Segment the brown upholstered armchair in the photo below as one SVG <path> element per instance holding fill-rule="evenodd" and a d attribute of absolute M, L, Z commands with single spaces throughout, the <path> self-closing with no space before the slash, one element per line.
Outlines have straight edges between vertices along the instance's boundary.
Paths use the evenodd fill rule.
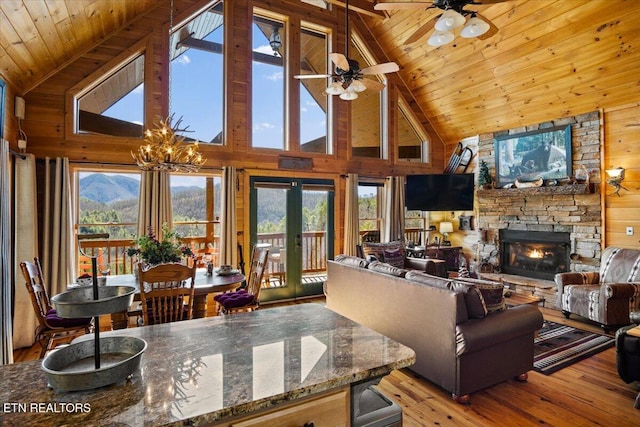
<path fill-rule="evenodd" d="M 640 250 L 610 247 L 603 250 L 599 272 L 573 272 L 556 274 L 555 279 L 558 289 L 558 300 L 564 315 L 568 318 L 571 313 L 584 317 L 599 323 L 607 333 L 613 326 L 626 325 L 630 324 L 629 313 L 640 309 Z"/>

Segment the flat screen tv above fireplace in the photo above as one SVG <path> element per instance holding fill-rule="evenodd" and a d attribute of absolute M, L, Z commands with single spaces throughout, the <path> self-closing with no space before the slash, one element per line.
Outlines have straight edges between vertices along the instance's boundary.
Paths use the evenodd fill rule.
<path fill-rule="evenodd" d="M 474 202 L 474 174 L 425 174 L 421 175 L 407 175 L 406 182 L 405 202 L 407 210 L 436 211 L 466 211 L 473 210 Z"/>

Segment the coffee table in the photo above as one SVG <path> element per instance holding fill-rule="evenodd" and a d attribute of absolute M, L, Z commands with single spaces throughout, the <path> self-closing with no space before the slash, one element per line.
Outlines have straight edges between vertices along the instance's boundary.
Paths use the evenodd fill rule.
<path fill-rule="evenodd" d="M 532 296 L 527 294 L 517 293 L 513 291 L 509 291 L 510 295 L 505 297 L 505 303 L 508 305 L 514 306 L 528 304 L 532 305 L 537 306 L 541 303 L 544 308 L 545 299 L 541 297 Z"/>

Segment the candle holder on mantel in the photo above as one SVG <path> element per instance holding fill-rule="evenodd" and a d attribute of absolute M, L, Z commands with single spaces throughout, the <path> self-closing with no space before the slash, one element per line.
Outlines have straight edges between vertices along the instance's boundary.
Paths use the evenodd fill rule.
<path fill-rule="evenodd" d="M 137 337 L 119 336 L 112 336 L 101 339 L 99 316 L 116 312 L 126 311 L 133 301 L 135 288 L 130 286 L 98 286 L 96 257 L 91 257 L 93 278 L 93 286 L 83 286 L 52 296 L 51 301 L 60 317 L 67 318 L 85 318 L 94 317 L 94 328 L 93 341 L 90 335 L 81 336 L 67 346 L 48 353 L 42 363 L 41 368 L 47 375 L 49 386 L 57 390 L 66 391 L 76 391 L 93 389 L 112 384 L 125 379 L 139 367 L 142 354 L 147 346 L 147 342 Z"/>

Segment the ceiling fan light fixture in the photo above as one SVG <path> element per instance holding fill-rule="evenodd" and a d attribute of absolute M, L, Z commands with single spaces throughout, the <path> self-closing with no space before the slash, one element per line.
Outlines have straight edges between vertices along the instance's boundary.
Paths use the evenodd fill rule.
<path fill-rule="evenodd" d="M 453 41 L 454 39 L 454 33 L 447 31 L 435 31 L 428 40 L 428 45 L 437 47 L 445 45 Z"/>
<path fill-rule="evenodd" d="M 464 25 L 466 20 L 462 14 L 452 9 L 446 9 L 434 26 L 437 31 L 450 31 Z"/>
<path fill-rule="evenodd" d="M 325 90 L 325 93 L 329 95 L 339 95 L 344 93 L 345 89 L 343 88 L 341 83 L 337 81 L 333 81 Z"/>
<path fill-rule="evenodd" d="M 350 86 L 349 86 L 348 90 L 351 90 L 355 92 L 362 92 L 366 90 L 366 87 L 364 83 L 359 80 L 354 80 Z"/>
<path fill-rule="evenodd" d="M 490 29 L 490 25 L 486 22 L 476 16 L 473 16 L 462 29 L 459 35 L 464 38 L 472 38 L 480 36 L 486 33 Z"/>
<path fill-rule="evenodd" d="M 358 98 L 358 94 L 354 91 L 353 91 L 348 90 L 343 93 L 339 95 L 340 98 L 347 101 L 354 100 Z"/>

